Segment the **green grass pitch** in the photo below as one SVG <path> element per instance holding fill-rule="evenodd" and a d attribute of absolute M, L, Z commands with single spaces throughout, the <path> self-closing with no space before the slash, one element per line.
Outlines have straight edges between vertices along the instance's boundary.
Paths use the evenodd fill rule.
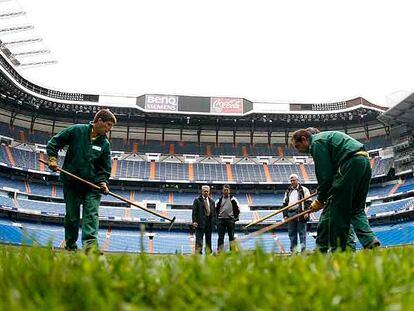
<path fill-rule="evenodd" d="M 173 255 L 164 256 L 141 254 L 136 255 L 108 254 L 103 256 L 87 255 L 81 252 L 71 253 L 44 248 L 0 246 L 0 310 L 7 310 L 414 310 L 414 247 L 393 248 L 353 253 L 313 254 L 286 256 L 267 254 L 260 250 L 206 257 Z"/>

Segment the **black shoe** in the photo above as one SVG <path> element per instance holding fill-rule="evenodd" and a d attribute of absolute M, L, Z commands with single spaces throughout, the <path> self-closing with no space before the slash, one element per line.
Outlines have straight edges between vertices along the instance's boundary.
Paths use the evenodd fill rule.
<path fill-rule="evenodd" d="M 381 245 L 380 241 L 376 239 L 375 239 L 365 248 L 368 249 L 372 249 L 380 247 Z"/>

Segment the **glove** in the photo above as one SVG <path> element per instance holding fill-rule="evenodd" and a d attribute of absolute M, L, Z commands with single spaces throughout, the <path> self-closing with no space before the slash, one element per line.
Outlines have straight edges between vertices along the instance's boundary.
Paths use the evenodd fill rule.
<path fill-rule="evenodd" d="M 197 228 L 198 227 L 198 223 L 197 222 L 193 222 L 192 226 L 193 224 L 193 228 Z"/>
<path fill-rule="evenodd" d="M 316 200 L 315 201 L 314 200 L 310 206 L 310 210 L 313 212 L 316 212 L 324 208 L 323 202 L 322 204 L 320 201 Z"/>
<path fill-rule="evenodd" d="M 101 182 L 97 185 L 101 188 L 101 190 L 106 196 L 109 192 L 109 189 L 106 183 L 107 182 Z"/>
<path fill-rule="evenodd" d="M 57 171 L 58 167 L 57 160 L 57 158 L 53 156 L 49 156 L 48 159 L 48 165 L 49 169 L 51 169 L 53 171 Z"/>

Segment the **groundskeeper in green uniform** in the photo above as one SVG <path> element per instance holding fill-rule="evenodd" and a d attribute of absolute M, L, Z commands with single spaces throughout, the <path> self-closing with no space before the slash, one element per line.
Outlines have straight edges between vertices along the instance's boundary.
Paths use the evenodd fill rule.
<path fill-rule="evenodd" d="M 97 112 L 94 118 L 94 121 L 89 124 L 79 124 L 68 127 L 50 139 L 47 145 L 48 165 L 51 170 L 55 171 L 58 167 L 57 160 L 58 152 L 67 145 L 68 147 L 63 165 L 63 169 L 101 187 L 103 193 L 108 193 L 108 180 L 110 176 L 111 170 L 110 144 L 106 135 L 116 123 L 116 117 L 108 110 L 104 109 Z M 65 230 L 65 248 L 69 250 L 76 250 L 80 221 L 80 206 L 83 205 L 82 226 L 82 244 L 85 251 L 98 247 L 98 243 L 97 239 L 98 235 L 99 222 L 98 209 L 100 204 L 101 192 L 97 190 L 94 190 L 74 179 L 61 173 L 59 178 L 63 183 L 64 198 L 66 205 L 66 213 L 64 222 Z"/>
<path fill-rule="evenodd" d="M 314 159 L 316 176 L 318 181 L 318 197 L 312 204 L 310 208 L 314 211 L 324 209 L 320 217 L 317 231 L 316 246 L 321 252 L 334 251 L 338 247 L 342 250 L 346 249 L 347 245 L 351 245 L 350 235 L 352 234 L 351 225 L 364 248 L 373 248 L 380 245 L 369 224 L 365 211 L 365 204 L 372 172 L 368 155 L 361 143 L 344 133 L 336 131 L 327 131 L 312 135 L 313 131 L 309 129 L 302 129 L 293 133 L 292 142 L 294 146 L 299 152 L 310 153 Z"/>

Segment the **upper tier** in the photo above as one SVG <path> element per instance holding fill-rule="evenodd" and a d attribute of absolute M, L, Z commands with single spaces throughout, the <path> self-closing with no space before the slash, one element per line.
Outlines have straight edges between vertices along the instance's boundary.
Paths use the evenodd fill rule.
<path fill-rule="evenodd" d="M 317 183 L 313 164 L 297 164 L 286 159 L 274 158 L 267 164 L 261 163 L 254 159 L 243 158 L 238 160 L 236 164 L 222 163 L 220 159 L 208 158 L 202 158 L 194 163 L 184 163 L 182 158 L 169 156 L 159 157 L 158 161 L 151 160 L 146 155 L 125 154 L 119 159 L 113 159 L 111 178 L 116 179 L 129 179 L 151 181 L 169 181 L 202 183 L 206 182 L 227 183 L 267 183 L 284 184 L 288 183 L 289 176 L 294 173 L 298 175 L 303 182 Z M 45 153 L 19 149 L 0 145 L 0 161 L 4 166 L 21 168 L 27 170 L 49 173 L 47 167 L 39 162 L 39 159 L 46 159 Z M 373 178 L 387 175 L 392 163 L 392 159 L 375 158 L 370 161 L 373 168 Z M 63 157 L 59 157 L 59 165 L 63 165 Z"/>

